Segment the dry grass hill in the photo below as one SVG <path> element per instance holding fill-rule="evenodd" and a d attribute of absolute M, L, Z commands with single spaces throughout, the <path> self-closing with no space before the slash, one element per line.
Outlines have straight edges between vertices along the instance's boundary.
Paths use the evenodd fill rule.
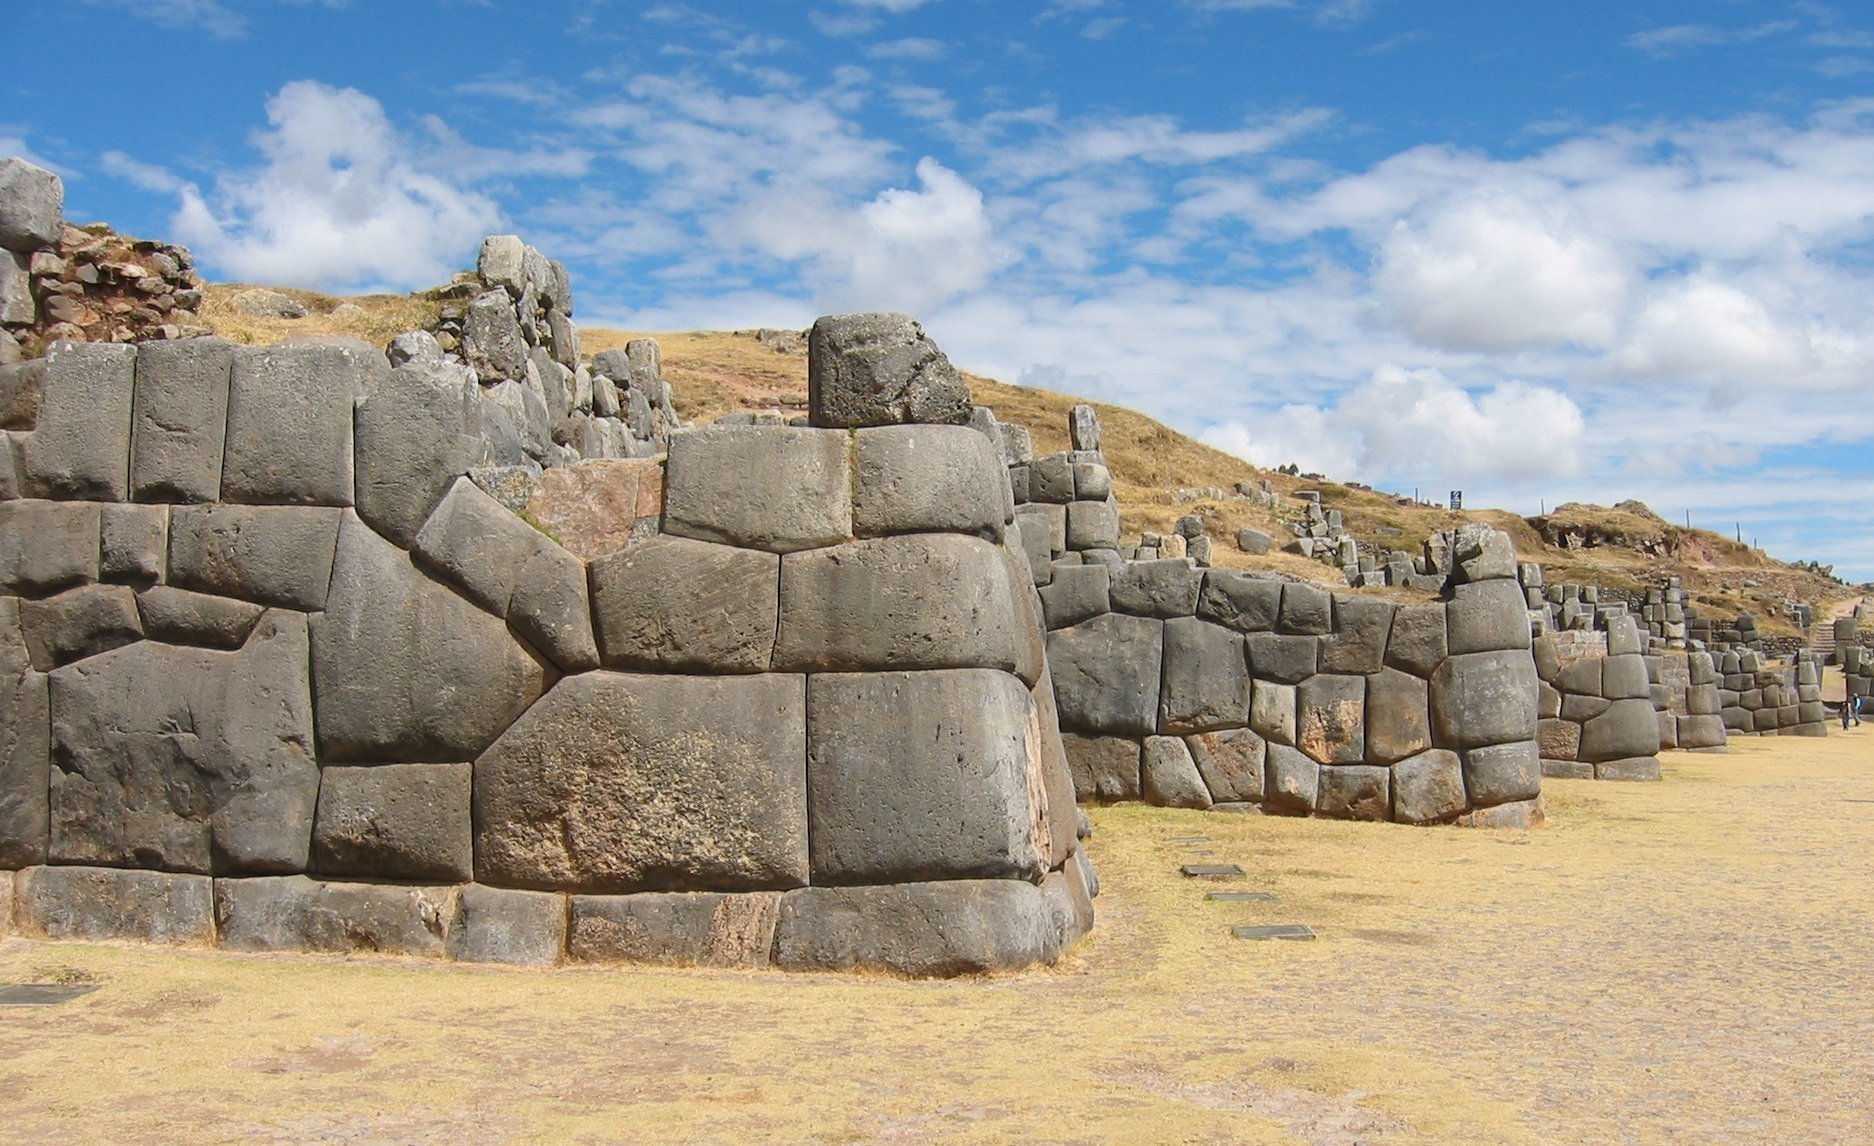
<path fill-rule="evenodd" d="M 1828 606 L 1852 595 L 1848 587 L 1710 531 L 1674 526 L 1635 501 L 1610 508 L 1569 503 L 1537 519 L 1492 509 L 1449 510 L 1407 502 L 1365 487 L 1280 475 L 1214 449 L 1130 409 L 1094 403 L 1103 421 L 1103 445 L 1113 469 L 1124 531 L 1133 538 L 1144 530 L 1167 531 L 1184 513 L 1200 514 L 1217 540 L 1216 563 L 1241 567 L 1272 568 L 1335 586 L 1342 580 L 1337 569 L 1292 555 L 1248 556 L 1232 542 L 1240 527 L 1262 528 L 1280 541 L 1288 536 L 1285 522 L 1299 514 L 1299 503 L 1287 498 L 1274 512 L 1237 498 L 1180 500 L 1177 492 L 1269 480 L 1279 493 L 1319 489 L 1324 507 L 1342 510 L 1345 527 L 1361 539 L 1415 552 L 1424 538 L 1467 521 L 1484 521 L 1511 533 L 1523 558 L 1543 564 L 1550 580 L 1636 590 L 1676 572 L 1701 612 L 1722 617 L 1752 611 L 1770 633 L 1796 634 L 1784 611 L 1790 602 L 1813 602 L 1824 617 Z M 806 394 L 805 339 L 763 341 L 753 332 L 639 332 L 584 327 L 580 332 L 586 354 L 619 347 L 634 336 L 658 339 L 679 412 L 688 421 L 706 421 L 733 411 L 804 411 Z M 216 333 L 241 343 L 262 344 L 311 335 L 346 335 L 382 344 L 396 333 L 432 322 L 439 304 L 423 295 L 341 298 L 304 291 L 283 291 L 307 307 L 307 318 L 260 319 L 237 312 L 229 301 L 245 284 L 209 285 L 201 316 Z M 994 408 L 999 419 L 1029 425 L 1038 454 L 1067 449 L 1067 411 L 1081 399 L 968 374 L 975 400 Z"/>

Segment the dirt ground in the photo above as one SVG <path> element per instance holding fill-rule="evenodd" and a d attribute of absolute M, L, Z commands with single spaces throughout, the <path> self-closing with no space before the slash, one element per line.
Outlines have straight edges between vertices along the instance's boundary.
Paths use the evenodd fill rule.
<path fill-rule="evenodd" d="M 1095 810 L 1094 851 L 1104 883 L 1098 930 L 1058 968 L 978 981 L 922 983 L 867 977 L 622 969 L 508 970 L 361 958 L 260 957 L 124 946 L 0 942 L 0 982 L 90 979 L 102 988 L 59 1008 L 0 1010 L 0 1140 L 44 1142 L 968 1141 L 1093 1142 L 1846 1142 L 1874 1138 L 1874 726 L 1824 740 L 1743 740 L 1727 755 L 1668 755 L 1663 784 L 1550 783 L 1551 826 L 1527 834 L 1242 817 L 1130 807 Z M 1237 861 L 1251 874 L 1233 888 L 1275 892 L 1279 903 L 1217 904 L 1175 870 L 1191 861 Z M 1314 943 L 1233 940 L 1231 924 L 1307 922 L 1322 934 Z"/>

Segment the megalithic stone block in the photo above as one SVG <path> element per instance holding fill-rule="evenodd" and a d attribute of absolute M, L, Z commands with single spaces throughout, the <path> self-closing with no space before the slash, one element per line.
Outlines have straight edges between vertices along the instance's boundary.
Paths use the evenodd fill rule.
<path fill-rule="evenodd" d="M 909 423 L 968 424 L 972 408 L 968 388 L 945 356 L 917 322 L 899 313 L 873 313 L 822 317 L 813 324 L 808 337 L 809 378 L 809 416 L 814 427 L 843 428 Z"/>
<path fill-rule="evenodd" d="M 59 342 L 48 352 L 36 429 L 17 438 L 20 495 L 25 497 L 112 502 L 128 500 L 130 443 L 137 348 L 125 345 Z"/>

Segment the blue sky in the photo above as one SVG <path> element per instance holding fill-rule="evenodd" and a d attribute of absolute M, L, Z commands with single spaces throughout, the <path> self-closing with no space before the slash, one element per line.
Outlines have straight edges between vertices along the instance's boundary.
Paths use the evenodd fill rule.
<path fill-rule="evenodd" d="M 469 264 L 482 234 L 513 230 L 571 265 L 582 322 L 656 329 L 798 326 L 832 310 L 908 309 L 964 367 L 1135 406 L 1243 456 L 1531 512 L 1564 500 L 1644 499 L 1666 516 L 1754 537 L 1779 557 L 1823 559 L 1857 581 L 1874 576 L 1874 17 L 1853 6 L 1744 0 L 1409 3 L 1405 0 L 773 0 L 746 4 L 432 0 L 75 0 L 24 4 L 8 16 L 13 43 L 83 46 L 14 56 L 0 83 L 0 152 L 24 153 L 67 177 L 68 215 L 189 243 L 212 277 L 345 290 L 424 287 Z"/>

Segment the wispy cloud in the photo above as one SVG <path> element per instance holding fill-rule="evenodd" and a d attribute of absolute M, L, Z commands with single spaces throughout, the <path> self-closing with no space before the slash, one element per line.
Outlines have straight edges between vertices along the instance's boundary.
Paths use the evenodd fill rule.
<path fill-rule="evenodd" d="M 1800 28 L 1800 23 L 1792 19 L 1764 23 L 1744 28 L 1722 28 L 1707 24 L 1681 24 L 1652 29 L 1630 35 L 1624 41 L 1626 46 L 1660 57 L 1673 55 L 1700 48 L 1744 44 L 1793 32 Z"/>

